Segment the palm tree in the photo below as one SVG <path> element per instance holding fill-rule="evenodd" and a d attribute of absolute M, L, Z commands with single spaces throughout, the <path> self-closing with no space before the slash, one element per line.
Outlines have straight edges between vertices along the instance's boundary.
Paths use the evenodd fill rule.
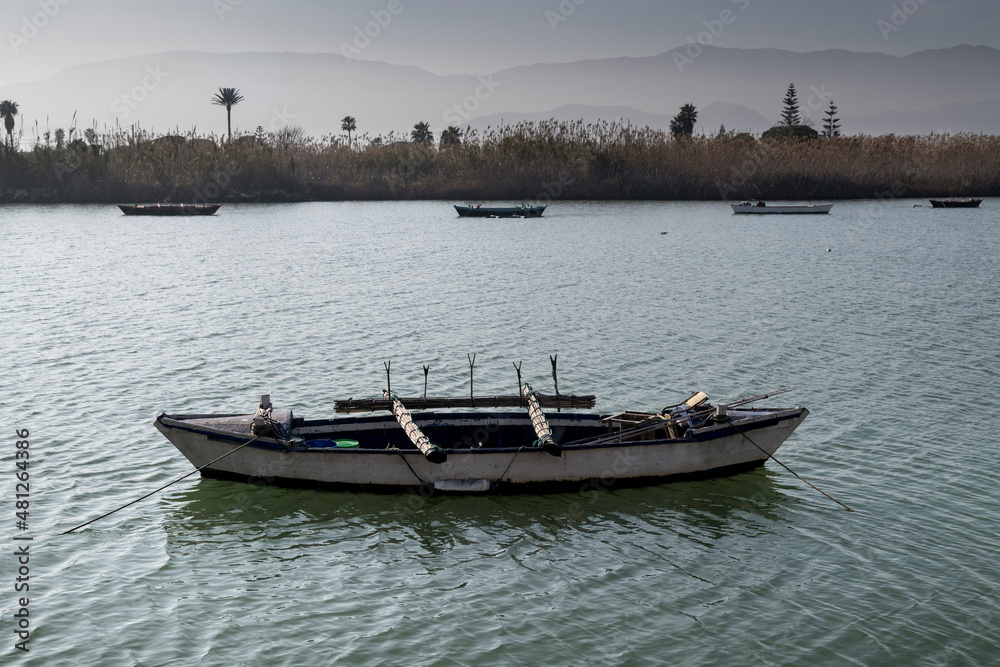
<path fill-rule="evenodd" d="M 228 136 L 231 141 L 231 108 L 240 102 L 244 99 L 237 88 L 220 88 L 218 93 L 211 99 L 214 105 L 224 106 L 227 111 L 227 122 Z"/>
<path fill-rule="evenodd" d="M 356 130 L 356 119 L 351 116 L 345 116 L 342 120 L 342 130 L 348 132 L 349 141 L 349 145 L 351 142 L 351 132 Z"/>
<path fill-rule="evenodd" d="M 433 142 L 433 134 L 430 129 L 429 123 L 425 122 L 416 123 L 411 133 L 411 140 L 416 143 L 424 143 L 429 144 Z"/>
<path fill-rule="evenodd" d="M 442 148 L 448 146 L 461 144 L 461 140 L 463 132 L 461 129 L 455 126 L 450 126 L 442 132 L 440 139 L 440 145 Z"/>
<path fill-rule="evenodd" d="M 15 122 L 14 118 L 19 112 L 18 103 L 8 100 L 0 102 L 0 115 L 4 120 L 6 132 L 7 132 L 10 145 L 13 146 L 13 138 L 12 134 L 15 127 Z"/>
<path fill-rule="evenodd" d="M 676 116 L 670 121 L 670 129 L 671 133 L 674 137 L 689 136 L 693 134 L 694 127 L 697 120 L 698 112 L 693 104 L 688 103 L 683 105 Z"/>

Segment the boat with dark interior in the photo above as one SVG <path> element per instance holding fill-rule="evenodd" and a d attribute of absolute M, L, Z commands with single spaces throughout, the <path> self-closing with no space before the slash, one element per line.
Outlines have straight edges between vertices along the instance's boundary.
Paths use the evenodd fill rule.
<path fill-rule="evenodd" d="M 206 216 L 215 214 L 222 204 L 180 204 L 155 204 L 117 205 L 126 216 Z"/>
<path fill-rule="evenodd" d="M 932 208 L 978 208 L 983 200 L 981 199 L 955 199 L 937 200 L 931 199 L 930 202 Z"/>
<path fill-rule="evenodd" d="M 456 205 L 454 206 L 460 217 L 505 218 L 528 218 L 541 217 L 547 207 L 543 205 L 532 206 L 520 205 L 512 207 L 484 207 L 480 205 L 476 205 L 464 206 Z"/>
<path fill-rule="evenodd" d="M 379 398 L 336 400 L 335 411 L 346 416 L 313 419 L 294 416 L 292 410 L 273 407 L 268 395 L 262 396 L 255 413 L 159 413 L 153 425 L 206 477 L 285 486 L 400 493 L 417 487 L 432 493 L 524 493 L 577 490 L 599 482 L 602 487 L 648 485 L 676 479 L 731 474 L 762 465 L 809 414 L 805 407 L 770 408 L 749 406 L 786 390 L 715 405 L 703 391 L 656 411 L 594 412 L 595 396 L 541 395 L 524 383 L 518 395 L 453 398 L 400 397 L 386 389 Z"/>

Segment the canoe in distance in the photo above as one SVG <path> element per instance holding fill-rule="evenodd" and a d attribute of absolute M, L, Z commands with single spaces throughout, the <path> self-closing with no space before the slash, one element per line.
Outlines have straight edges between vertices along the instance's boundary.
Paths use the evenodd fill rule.
<path fill-rule="evenodd" d="M 746 203 L 739 204 L 731 204 L 734 214 L 753 214 L 757 215 L 766 214 L 828 214 L 832 208 L 833 204 L 806 205 L 774 206 L 769 205 L 762 206 Z"/>
<path fill-rule="evenodd" d="M 541 217 L 546 208 L 546 205 L 533 206 L 499 207 L 465 206 L 455 205 L 455 209 L 460 217 L 506 218 L 520 218 Z"/>
<path fill-rule="evenodd" d="M 178 216 L 213 215 L 220 208 L 221 204 L 148 204 L 144 205 L 117 205 L 126 216 Z"/>
<path fill-rule="evenodd" d="M 939 200 L 932 200 L 930 200 L 932 208 L 978 208 L 983 199 L 961 199 Z"/>

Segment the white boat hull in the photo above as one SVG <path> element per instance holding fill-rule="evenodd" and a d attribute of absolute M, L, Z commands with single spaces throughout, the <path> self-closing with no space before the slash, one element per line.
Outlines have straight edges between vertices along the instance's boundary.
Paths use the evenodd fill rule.
<path fill-rule="evenodd" d="M 264 437 L 209 466 L 201 473 L 207 476 L 247 480 L 289 486 L 314 486 L 380 491 L 404 491 L 415 486 L 432 487 L 444 492 L 470 493 L 492 491 L 558 490 L 577 487 L 589 480 L 605 480 L 605 486 L 650 483 L 675 477 L 720 473 L 753 467 L 764 462 L 809 414 L 804 407 L 781 410 L 733 412 L 734 423 L 714 424 L 692 430 L 683 438 L 595 444 L 564 444 L 559 458 L 534 447 L 482 449 L 445 449 L 447 460 L 441 464 L 431 463 L 416 449 L 355 448 L 308 449 Z M 212 426 L 214 416 L 169 416 L 160 414 L 154 424 L 197 469 L 228 453 L 252 437 L 247 433 Z M 340 425 L 333 421 L 334 437 L 351 437 L 368 427 L 369 437 L 385 431 L 385 424 L 359 425 L 356 421 Z M 501 414 L 491 421 L 482 419 L 490 416 L 470 414 L 455 418 L 500 427 L 525 420 Z M 550 423 L 557 434 L 580 415 L 550 416 Z M 414 420 L 423 428 L 442 425 L 440 413 L 431 422 L 417 415 Z M 308 437 L 308 427 L 294 431 Z"/>
<path fill-rule="evenodd" d="M 733 204 L 732 209 L 735 214 L 751 214 L 755 215 L 772 214 L 828 214 L 832 208 L 833 204 L 790 206 L 749 206 Z"/>

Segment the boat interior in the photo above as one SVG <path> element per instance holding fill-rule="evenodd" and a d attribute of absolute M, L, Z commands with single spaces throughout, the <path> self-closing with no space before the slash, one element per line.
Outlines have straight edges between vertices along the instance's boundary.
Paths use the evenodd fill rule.
<path fill-rule="evenodd" d="M 658 413 L 629 411 L 608 415 L 549 411 L 546 416 L 554 442 L 561 444 L 603 444 L 609 439 L 615 442 L 646 441 L 683 438 L 689 429 L 701 425 L 713 415 L 714 407 L 708 404 L 708 394 L 696 392 L 682 403 L 666 407 Z M 414 412 L 412 420 L 430 442 L 446 450 L 479 449 L 506 449 L 535 446 L 540 436 L 527 412 L 431 412 Z M 289 423 L 292 433 L 305 441 L 301 446 L 308 449 L 349 448 L 376 449 L 395 448 L 409 450 L 416 448 L 392 415 L 372 416 L 340 418 L 333 420 L 312 420 L 294 419 Z"/>
<path fill-rule="evenodd" d="M 665 407 L 659 412 L 625 411 L 609 415 L 546 410 L 540 426 L 537 418 L 533 420 L 529 410 L 515 411 L 482 410 L 478 411 L 426 410 L 407 414 L 419 435 L 441 450 L 504 450 L 541 446 L 548 434 L 556 446 L 598 447 L 620 443 L 670 440 L 697 437 L 706 429 L 768 416 L 784 418 L 791 409 L 712 406 L 706 393 L 696 392 L 681 403 Z M 162 415 L 184 423 L 182 428 L 206 428 L 216 432 L 213 438 L 241 439 L 250 434 L 277 439 L 281 446 L 298 451 L 338 450 L 343 449 L 379 450 L 392 449 L 411 451 L 418 448 L 412 430 L 402 426 L 396 415 L 385 412 L 317 420 L 295 418 L 290 409 L 274 409 L 265 395 L 256 415 Z"/>

